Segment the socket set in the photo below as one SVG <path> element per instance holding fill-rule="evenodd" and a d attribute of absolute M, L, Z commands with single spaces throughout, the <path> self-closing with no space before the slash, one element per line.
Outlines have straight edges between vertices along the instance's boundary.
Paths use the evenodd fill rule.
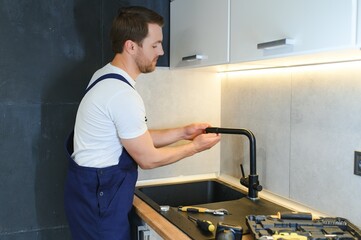
<path fill-rule="evenodd" d="M 338 217 L 332 218 L 331 217 L 314 219 L 310 218 L 291 217 L 284 219 L 276 215 L 250 215 L 246 217 L 247 226 L 255 239 L 264 240 L 279 240 L 283 239 L 302 240 L 361 240 L 361 231 L 346 219 Z"/>

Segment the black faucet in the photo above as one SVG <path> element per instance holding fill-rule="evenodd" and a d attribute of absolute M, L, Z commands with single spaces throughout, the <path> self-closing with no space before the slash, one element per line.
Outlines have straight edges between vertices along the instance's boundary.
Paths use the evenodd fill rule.
<path fill-rule="evenodd" d="M 214 127 L 210 127 L 205 129 L 206 134 L 207 133 L 232 134 L 239 135 L 244 135 L 248 137 L 250 144 L 250 173 L 248 177 L 245 177 L 242 166 L 241 164 L 242 176 L 240 182 L 242 185 L 248 188 L 248 197 L 253 200 L 259 199 L 258 198 L 258 192 L 262 190 L 262 186 L 260 185 L 258 180 L 258 176 L 256 172 L 256 140 L 254 135 L 250 130 L 244 129 L 221 128 Z"/>

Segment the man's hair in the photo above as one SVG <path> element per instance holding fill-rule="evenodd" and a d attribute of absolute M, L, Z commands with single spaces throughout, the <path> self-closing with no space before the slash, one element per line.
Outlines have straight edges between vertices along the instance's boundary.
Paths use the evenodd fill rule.
<path fill-rule="evenodd" d="M 157 13 L 151 10 L 144 7 L 136 6 L 119 8 L 118 14 L 113 21 L 110 35 L 113 53 L 122 53 L 124 44 L 128 39 L 135 42 L 141 46 L 144 39 L 148 34 L 148 24 L 157 24 L 162 27 L 164 23 L 164 18 Z"/>

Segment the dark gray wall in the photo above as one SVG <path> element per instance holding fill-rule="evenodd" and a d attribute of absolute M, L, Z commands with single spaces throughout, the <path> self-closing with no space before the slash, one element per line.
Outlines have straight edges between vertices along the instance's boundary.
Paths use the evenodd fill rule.
<path fill-rule="evenodd" d="M 0 190 L 0 240 L 21 239 L 70 239 L 63 208 L 63 184 L 66 172 L 67 162 L 63 148 L 63 143 L 73 124 L 77 108 L 85 87 L 94 71 L 112 59 L 108 37 L 109 25 L 118 7 L 123 4 L 134 5 L 152 5 L 157 2 L 156 10 L 164 8 L 169 19 L 169 1 L 136 1 L 82 0 L 51 1 L 46 0 L 0 0 Z M 162 67 L 168 65 L 168 54 L 161 63 Z"/>

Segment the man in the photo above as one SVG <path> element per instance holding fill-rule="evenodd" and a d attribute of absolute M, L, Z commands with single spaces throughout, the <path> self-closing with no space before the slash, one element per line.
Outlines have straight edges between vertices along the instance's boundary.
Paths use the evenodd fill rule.
<path fill-rule="evenodd" d="M 115 56 L 113 60 L 94 74 L 78 109 L 74 131 L 74 151 L 69 150 L 70 163 L 65 188 L 65 207 L 70 229 L 74 240 L 93 240 L 130 239 L 130 233 L 128 215 L 132 205 L 135 184 L 137 179 L 137 165 L 144 169 L 149 169 L 173 163 L 179 160 L 210 148 L 219 142 L 220 138 L 217 134 L 202 134 L 209 124 L 203 123 L 198 123 L 174 129 L 156 130 L 148 130 L 146 124 L 146 117 L 143 101 L 134 88 L 136 78 L 142 73 L 147 73 L 155 70 L 158 57 L 164 54 L 162 47 L 162 34 L 163 18 L 151 10 L 141 7 L 128 7 L 120 10 L 112 25 L 111 34 L 112 46 Z M 170 147 L 169 145 L 180 140 L 190 140 L 186 144 Z"/>

